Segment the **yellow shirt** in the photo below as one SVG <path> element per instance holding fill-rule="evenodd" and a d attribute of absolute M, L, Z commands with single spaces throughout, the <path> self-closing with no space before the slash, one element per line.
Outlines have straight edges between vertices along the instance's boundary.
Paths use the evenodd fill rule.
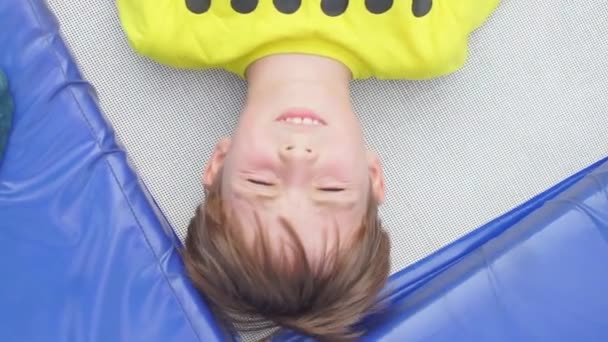
<path fill-rule="evenodd" d="M 278 53 L 302 53 L 319 55 L 339 60 L 349 67 L 355 79 L 374 77 L 382 79 L 425 79 L 448 74 L 460 68 L 466 60 L 469 34 L 485 22 L 501 0 L 243 0 L 117 0 L 120 18 L 131 46 L 139 53 L 161 63 L 180 68 L 222 68 L 244 77 L 247 67 L 259 58 Z"/>

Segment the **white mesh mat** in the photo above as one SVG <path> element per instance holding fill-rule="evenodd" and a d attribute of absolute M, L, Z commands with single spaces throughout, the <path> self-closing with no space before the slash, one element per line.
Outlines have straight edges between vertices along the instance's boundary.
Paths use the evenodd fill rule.
<path fill-rule="evenodd" d="M 608 2 L 603 0 L 581 1 L 527 1 L 505 0 L 489 22 L 472 36 L 469 62 L 462 71 L 448 77 L 424 82 L 370 80 L 356 83 L 353 88 L 355 102 L 371 146 L 380 152 L 385 167 L 388 196 L 381 213 L 393 240 L 393 271 L 399 270 L 467 233 L 573 173 L 608 154 L 608 47 L 606 43 Z M 140 175 L 180 237 L 184 237 L 187 224 L 202 196 L 200 174 L 215 142 L 234 128 L 245 90 L 244 82 L 222 71 L 182 71 L 162 66 L 138 56 L 129 48 L 120 27 L 113 0 L 48 0 L 61 23 L 62 33 L 76 57 L 85 76 L 98 90 L 102 107 Z"/>

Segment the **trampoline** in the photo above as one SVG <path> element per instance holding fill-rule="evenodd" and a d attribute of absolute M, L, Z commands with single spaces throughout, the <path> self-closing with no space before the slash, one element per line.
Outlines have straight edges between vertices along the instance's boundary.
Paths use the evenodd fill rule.
<path fill-rule="evenodd" d="M 604 293 L 608 283 L 608 133 L 608 49 L 605 44 L 607 2 L 596 0 L 578 3 L 562 0 L 538 3 L 505 0 L 487 24 L 472 35 L 468 63 L 461 72 L 430 81 L 359 81 L 353 85 L 353 97 L 370 145 L 380 153 L 386 170 L 388 197 L 380 212 L 392 238 L 392 277 L 380 297 L 390 308 L 361 322 L 367 329 L 364 341 L 607 341 L 608 297 Z M 0 266 L 5 275 L 0 283 L 0 341 L 208 341 L 253 340 L 255 336 L 234 336 L 222 329 L 186 277 L 177 251 L 193 210 L 201 200 L 200 173 L 215 141 L 232 130 L 244 95 L 244 82 L 222 71 L 186 71 L 167 68 L 136 55 L 127 45 L 112 1 L 56 0 L 5 0 L 0 3 L 0 68 L 7 72 L 16 107 L 14 125 L 0 174 Z M 276 341 L 302 341 L 308 338 L 285 332 L 272 338 Z"/>

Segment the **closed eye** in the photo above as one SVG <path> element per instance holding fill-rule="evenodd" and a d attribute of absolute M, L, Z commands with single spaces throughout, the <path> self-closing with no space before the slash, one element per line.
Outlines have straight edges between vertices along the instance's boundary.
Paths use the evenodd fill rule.
<path fill-rule="evenodd" d="M 319 190 L 327 192 L 340 192 L 346 190 L 342 188 L 332 187 L 327 187 L 325 188 L 320 188 Z"/>
<path fill-rule="evenodd" d="M 248 183 L 249 182 L 253 184 L 265 186 L 272 186 L 275 184 L 268 182 L 252 179 L 248 179 Z"/>

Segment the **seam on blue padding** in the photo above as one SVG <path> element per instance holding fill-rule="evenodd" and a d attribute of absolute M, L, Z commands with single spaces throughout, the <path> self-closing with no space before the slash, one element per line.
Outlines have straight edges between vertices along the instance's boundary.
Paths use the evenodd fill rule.
<path fill-rule="evenodd" d="M 188 314 L 170 282 L 166 273 L 161 264 L 159 255 L 158 255 L 152 246 L 146 234 L 138 217 L 137 216 L 129 199 L 111 164 L 105 156 L 99 157 L 104 160 L 122 193 L 123 197 L 126 201 L 139 229 L 143 236 L 145 241 L 152 253 L 163 276 L 175 299 L 187 320 L 198 340 L 202 342 L 203 340 L 199 334 Z M 71 95 L 79 109 L 80 115 L 86 123 L 89 128 L 89 131 L 96 145 L 100 151 L 104 151 L 95 135 L 95 131 L 90 121 L 84 113 L 85 112 L 79 100 L 70 87 L 68 87 Z M 38 12 L 32 2 L 32 0 L 27 0 L 31 11 L 35 16 L 39 26 L 43 26 Z M 51 50 L 57 61 L 60 62 L 60 57 L 58 52 L 50 41 L 46 38 Z M 58 63 L 58 65 L 66 81 L 68 77 L 65 69 Z M 58 26 L 55 35 L 60 35 Z M 101 113 L 101 109 L 97 106 L 97 110 Z M 62 44 L 66 45 L 62 38 L 61 40 Z M 85 82 L 93 87 L 90 83 L 83 79 Z M 70 50 L 66 46 L 66 50 L 70 53 Z M 97 104 L 99 102 L 93 101 Z"/>

